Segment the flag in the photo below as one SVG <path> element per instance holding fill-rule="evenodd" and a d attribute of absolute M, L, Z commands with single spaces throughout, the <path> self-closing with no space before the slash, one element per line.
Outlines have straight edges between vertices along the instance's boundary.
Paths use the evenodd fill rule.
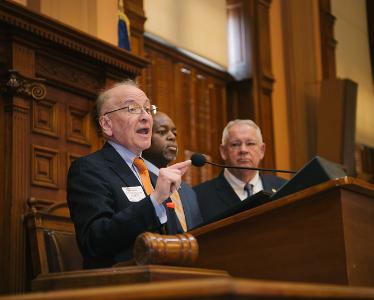
<path fill-rule="evenodd" d="M 118 4 L 119 12 L 118 10 L 119 15 L 118 24 L 118 46 L 129 51 L 131 51 L 130 38 L 130 22 L 128 18 L 125 14 L 124 11 L 123 0 L 118 0 Z"/>

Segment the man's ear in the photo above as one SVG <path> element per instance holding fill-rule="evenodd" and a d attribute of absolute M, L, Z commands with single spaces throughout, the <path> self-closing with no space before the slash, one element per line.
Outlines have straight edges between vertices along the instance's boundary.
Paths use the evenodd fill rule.
<path fill-rule="evenodd" d="M 226 148 L 225 145 L 221 144 L 219 147 L 221 157 L 225 162 L 227 158 Z"/>
<path fill-rule="evenodd" d="M 266 148 L 266 144 L 264 143 L 262 143 L 260 147 L 261 157 L 261 161 L 263 159 L 265 152 Z"/>
<path fill-rule="evenodd" d="M 109 117 L 105 116 L 101 116 L 99 120 L 99 123 L 102 129 L 103 133 L 107 136 L 112 136 L 112 126 L 111 119 Z"/>

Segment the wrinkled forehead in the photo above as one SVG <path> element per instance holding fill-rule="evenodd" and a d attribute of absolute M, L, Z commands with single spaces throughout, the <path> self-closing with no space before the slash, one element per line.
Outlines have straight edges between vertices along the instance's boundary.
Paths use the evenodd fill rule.
<path fill-rule="evenodd" d="M 115 87 L 108 91 L 108 99 L 107 104 L 112 106 L 115 105 L 121 105 L 129 103 L 137 103 L 143 105 L 150 102 L 150 101 L 144 92 L 138 88 L 134 86 L 126 85 L 122 85 L 124 86 L 119 86 Z"/>

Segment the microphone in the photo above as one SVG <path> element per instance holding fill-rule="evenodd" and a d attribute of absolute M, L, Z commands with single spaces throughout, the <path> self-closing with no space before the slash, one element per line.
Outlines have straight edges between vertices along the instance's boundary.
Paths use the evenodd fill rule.
<path fill-rule="evenodd" d="M 203 154 L 199 153 L 194 153 L 191 157 L 192 166 L 193 165 L 197 167 L 201 167 L 205 164 L 208 164 L 224 168 L 243 169 L 251 170 L 266 171 L 274 172 L 289 173 L 296 173 L 295 171 L 285 170 L 281 170 L 262 168 L 251 167 L 231 166 L 223 165 L 212 162 L 207 161 L 206 157 Z"/>

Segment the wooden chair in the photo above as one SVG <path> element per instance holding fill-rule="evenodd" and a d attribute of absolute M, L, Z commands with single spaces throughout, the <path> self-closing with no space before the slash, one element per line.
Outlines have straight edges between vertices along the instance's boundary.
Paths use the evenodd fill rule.
<path fill-rule="evenodd" d="M 30 255 L 32 262 L 33 276 L 34 278 L 41 274 L 78 270 L 82 270 L 82 258 L 76 242 L 74 226 L 70 218 L 68 207 L 66 202 L 54 202 L 46 200 L 38 200 L 31 198 L 28 203 L 30 209 L 24 218 L 27 230 L 30 247 Z"/>

